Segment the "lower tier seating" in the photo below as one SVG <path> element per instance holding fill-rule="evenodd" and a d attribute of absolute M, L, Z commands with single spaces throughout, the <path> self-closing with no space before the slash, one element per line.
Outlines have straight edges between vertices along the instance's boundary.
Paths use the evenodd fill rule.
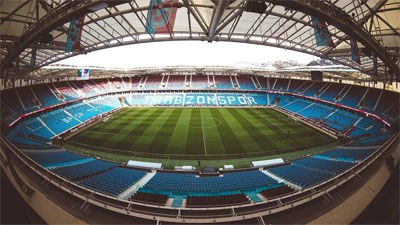
<path fill-rule="evenodd" d="M 243 171 L 231 173 L 226 173 L 221 177 L 217 176 L 205 177 L 198 177 L 194 174 L 188 173 L 164 172 L 157 172 L 155 176 L 143 187 L 147 189 L 173 191 L 186 193 L 195 192 L 217 192 L 234 190 L 253 189 L 258 187 L 276 184 L 277 182 L 260 171 L 258 170 L 253 170 L 249 171 Z"/>
<path fill-rule="evenodd" d="M 317 170 L 319 170 L 322 172 L 330 173 L 334 175 L 339 174 L 345 171 L 353 166 L 354 164 L 350 162 L 337 161 L 320 159 L 311 157 L 307 157 L 302 159 L 296 160 L 292 162 L 293 164 L 298 165 Z"/>
<path fill-rule="evenodd" d="M 113 168 L 117 166 L 117 165 L 118 164 L 100 160 L 94 160 L 92 161 L 72 166 L 63 167 L 52 169 L 53 172 L 70 180 L 74 181 L 78 180 L 85 179 Z"/>
<path fill-rule="evenodd" d="M 169 195 L 151 193 L 143 192 L 138 191 L 128 199 L 131 201 L 132 201 L 144 203 L 164 206 L 167 202 L 169 197 L 167 196 Z"/>
<path fill-rule="evenodd" d="M 126 168 L 117 167 L 115 168 L 91 177 L 80 182 L 81 185 L 94 190 L 102 193 L 111 195 L 116 196 L 122 192 L 127 189 L 146 175 L 146 171 L 137 170 Z"/>
<path fill-rule="evenodd" d="M 294 164 L 288 164 L 290 165 L 286 165 L 272 168 L 268 169 L 268 171 L 275 175 L 304 188 L 308 188 L 315 185 L 319 183 L 321 183 L 333 177 L 333 175 L 329 173 L 319 171 L 305 168 Z"/>
<path fill-rule="evenodd" d="M 196 208 L 197 207 L 211 207 L 226 206 L 244 204 L 250 203 L 250 201 L 245 194 L 234 194 L 232 195 L 210 196 L 188 196 L 186 203 L 186 207 Z"/>
<path fill-rule="evenodd" d="M 329 157 L 333 159 L 341 160 L 354 161 L 359 160 L 363 160 L 370 155 L 377 149 L 375 148 L 370 148 L 364 149 L 366 148 L 354 149 L 350 149 L 343 148 L 339 149 L 336 149 L 323 153 L 316 155 L 318 156 L 322 156 Z"/>
<path fill-rule="evenodd" d="M 296 191 L 292 188 L 288 186 L 284 185 L 274 188 L 265 190 L 259 193 L 262 195 L 262 196 L 268 199 L 270 199 L 281 196 L 289 194 L 294 192 Z"/>

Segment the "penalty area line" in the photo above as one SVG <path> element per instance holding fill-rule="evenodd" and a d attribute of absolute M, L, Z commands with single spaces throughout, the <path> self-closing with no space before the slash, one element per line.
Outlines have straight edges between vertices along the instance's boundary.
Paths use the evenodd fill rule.
<path fill-rule="evenodd" d="M 206 142 L 205 137 L 205 133 L 204 126 L 203 122 L 202 109 L 200 109 L 200 113 L 201 121 L 202 128 L 203 142 L 204 149 L 205 155 L 207 155 Z"/>
<path fill-rule="evenodd" d="M 262 119 L 268 123 L 269 123 L 283 131 L 285 133 L 287 133 L 287 131 L 282 128 L 281 127 L 277 125 L 271 120 L 266 119 L 264 115 L 257 112 L 256 111 L 257 116 L 258 114 Z M 274 119 L 276 118 L 271 118 Z"/>

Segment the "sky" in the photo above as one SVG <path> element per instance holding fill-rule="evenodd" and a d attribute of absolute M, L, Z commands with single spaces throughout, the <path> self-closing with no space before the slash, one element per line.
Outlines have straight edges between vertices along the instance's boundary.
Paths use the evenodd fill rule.
<path fill-rule="evenodd" d="M 317 59 L 317 57 L 310 55 L 293 51 L 265 46 L 259 45 L 228 42 L 215 42 L 209 43 L 205 41 L 170 41 L 166 42 L 158 42 L 138 44 L 116 47 L 92 52 L 85 55 L 80 55 L 57 62 L 56 64 L 61 64 L 81 66 L 96 66 L 127 69 L 139 67 L 162 66 L 191 65 L 197 66 L 216 65 L 245 67 L 249 65 L 260 65 L 264 63 L 273 62 L 277 60 L 295 60 L 303 64 L 306 64 L 313 60 Z"/>

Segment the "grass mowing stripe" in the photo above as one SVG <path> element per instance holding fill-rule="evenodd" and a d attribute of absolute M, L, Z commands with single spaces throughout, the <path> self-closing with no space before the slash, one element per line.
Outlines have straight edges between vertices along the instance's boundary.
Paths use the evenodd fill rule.
<path fill-rule="evenodd" d="M 253 130 L 251 128 L 250 124 L 248 124 L 247 120 L 239 114 L 238 114 L 237 110 L 241 111 L 244 109 L 228 109 L 226 110 L 227 116 L 227 121 L 229 121 L 229 125 L 234 129 L 231 130 L 233 130 L 236 136 L 241 142 L 243 149 L 246 153 L 249 152 L 258 152 L 262 151 L 262 144 L 256 141 L 255 136 L 259 135 L 260 134 L 257 129 Z"/>
<path fill-rule="evenodd" d="M 301 137 L 300 135 L 296 135 L 297 138 L 293 138 L 292 140 L 294 145 L 305 146 L 305 145 L 309 145 L 310 142 L 315 143 L 326 143 L 330 141 L 331 139 L 327 136 L 317 132 L 312 128 L 300 122 L 295 121 L 290 118 L 288 118 L 283 114 L 274 110 L 272 114 L 271 115 L 272 117 L 278 119 L 282 124 L 285 123 L 289 125 L 289 127 L 297 127 L 297 132 L 291 132 L 291 136 L 294 133 L 301 134 Z M 319 137 L 323 137 L 324 140 L 320 140 L 322 139 Z"/>
<path fill-rule="evenodd" d="M 132 110 L 134 111 L 130 111 L 130 113 L 126 113 L 126 115 L 121 116 L 118 114 L 114 115 L 112 119 L 111 120 L 107 122 L 107 126 L 98 128 L 96 127 L 93 129 L 97 131 L 105 131 L 119 133 L 123 133 L 127 134 L 134 126 L 134 122 L 142 120 L 140 119 L 148 115 L 148 111 L 138 110 Z M 126 127 L 127 129 L 124 128 Z"/>
<path fill-rule="evenodd" d="M 297 137 L 298 136 L 295 136 L 291 133 L 289 134 L 286 132 L 283 133 L 281 129 L 276 129 L 276 125 L 271 125 L 271 123 L 277 123 L 277 121 L 273 118 L 267 118 L 269 111 L 265 111 L 263 115 L 252 110 L 248 112 L 253 116 L 258 119 L 268 127 L 270 128 L 273 133 L 267 136 L 272 140 L 273 145 L 275 145 L 276 149 L 283 149 L 288 148 L 292 146 L 294 141 Z"/>
<path fill-rule="evenodd" d="M 172 111 L 168 118 L 165 121 L 158 131 L 158 132 L 153 134 L 155 137 L 152 142 L 147 151 L 148 152 L 165 154 L 168 146 L 168 144 L 174 130 L 170 128 L 176 127 L 177 122 L 183 110 L 184 109 L 178 108 L 174 108 L 176 109 L 172 109 Z"/>
<path fill-rule="evenodd" d="M 190 120 L 189 120 L 191 112 L 188 110 L 183 110 L 183 108 L 178 119 L 173 130 L 172 128 L 172 133 L 165 152 L 167 154 L 185 154 L 185 150 L 187 147 L 186 145 L 188 137 L 189 129 L 189 124 Z"/>
<path fill-rule="evenodd" d="M 276 149 L 276 144 L 275 146 L 274 141 L 267 136 L 262 132 L 259 127 L 255 126 L 254 122 L 255 120 L 259 121 L 251 115 L 249 114 L 247 110 L 243 109 L 233 109 L 231 112 L 234 117 L 235 117 L 237 121 L 242 124 L 243 127 L 246 127 L 246 129 L 253 138 L 255 141 L 259 146 L 261 150 L 274 149 Z"/>
<path fill-rule="evenodd" d="M 310 131 L 319 136 L 324 138 L 325 140 L 330 141 L 331 139 L 331 138 L 324 134 L 320 132 L 318 132 L 313 128 L 300 122 L 297 122 L 292 119 L 286 119 L 284 116 L 285 114 L 280 113 L 274 110 L 274 115 L 277 119 L 279 116 L 284 118 L 287 120 L 280 120 L 290 124 L 301 125 L 301 127 L 306 128 L 304 129 Z"/>
<path fill-rule="evenodd" d="M 204 151 L 204 155 L 207 155 L 207 150 L 205 137 L 204 126 L 202 111 L 204 110 L 200 109 L 200 115 L 201 123 L 202 133 L 203 143 Z"/>
<path fill-rule="evenodd" d="M 189 131 L 186 145 L 186 149 L 185 154 L 190 155 L 204 155 L 204 151 L 202 135 L 201 127 L 200 114 L 200 109 L 196 108 L 191 108 L 193 109 L 190 109 L 191 112 L 190 116 Z"/>
<path fill-rule="evenodd" d="M 155 153 L 159 152 L 155 149 L 151 149 L 151 145 L 154 139 L 159 131 L 160 127 L 162 127 L 172 113 L 174 109 L 158 109 L 154 112 L 157 114 L 151 114 L 153 115 L 147 118 L 150 120 L 146 121 L 147 125 L 149 125 L 145 127 L 141 127 L 141 134 L 137 139 L 133 148 L 140 152 L 150 152 Z"/>
<path fill-rule="evenodd" d="M 216 118 L 222 122 L 220 126 L 217 127 L 218 130 L 220 134 L 221 139 L 225 146 L 225 148 L 229 153 L 236 154 L 244 153 L 244 151 L 240 141 L 237 139 L 232 129 L 229 125 L 227 119 L 226 121 L 225 117 L 221 111 L 222 110 L 218 108 L 214 110 L 211 110 L 211 114 L 212 114 L 214 118 Z"/>
<path fill-rule="evenodd" d="M 280 129 L 276 129 L 276 125 L 272 125 L 272 123 L 274 119 L 270 118 L 267 118 L 269 111 L 270 110 L 266 111 L 262 112 L 262 111 L 258 113 L 254 110 L 248 110 L 249 114 L 260 121 L 260 123 L 264 124 L 265 125 L 267 129 L 269 129 L 272 133 L 281 135 L 283 134 L 287 134 L 287 132 L 282 132 L 282 130 Z"/>
<path fill-rule="evenodd" d="M 262 118 L 267 122 L 268 122 L 274 126 L 276 128 L 280 129 L 283 133 L 287 133 L 287 130 L 283 129 L 277 122 L 276 124 L 277 120 L 277 118 L 272 116 L 272 114 L 266 113 L 264 112 L 266 111 L 261 111 L 261 109 L 257 109 L 257 114 L 259 114 L 261 118 Z M 265 118 L 265 116 L 274 118 L 274 120 L 269 120 Z"/>
<path fill-rule="evenodd" d="M 108 120 L 107 123 L 104 123 L 100 125 L 102 126 L 97 126 L 95 127 L 99 129 L 106 128 L 113 128 L 119 125 L 119 124 L 127 122 L 126 118 L 131 118 L 133 113 L 135 115 L 143 112 L 141 111 L 143 110 L 130 110 L 126 109 L 120 113 L 114 114 L 111 119 Z"/>
<path fill-rule="evenodd" d="M 120 123 L 119 126 L 115 126 L 111 129 L 116 133 L 123 134 L 125 138 L 121 138 L 117 143 L 114 139 L 114 136 L 109 135 L 101 139 L 96 143 L 90 144 L 93 145 L 110 148 L 114 148 L 124 150 L 129 150 L 134 143 L 135 139 L 131 136 L 132 131 L 139 125 L 133 123 L 125 125 Z M 120 117 L 116 114 L 113 119 L 117 120 L 121 119 L 122 120 L 132 121 L 136 122 L 145 120 L 147 118 L 152 114 L 153 110 L 141 110 L 143 109 L 138 110 L 135 108 L 134 110 L 130 110 L 126 116 Z M 107 127 L 106 130 L 110 130 Z"/>
<path fill-rule="evenodd" d="M 244 152 L 261 151 L 268 151 L 272 154 L 286 152 L 295 147 L 306 146 L 313 144 L 323 144 L 328 141 L 313 132 L 316 132 L 309 127 L 294 121 L 284 114 L 271 109 L 237 109 L 227 108 L 223 109 L 207 108 L 202 109 L 196 108 L 175 109 L 169 108 L 128 108 L 117 113 L 106 123 L 99 123 L 70 139 L 81 143 L 101 147 L 114 148 L 117 153 L 126 154 L 116 151 L 120 149 L 133 152 L 152 152 L 162 154 L 181 154 L 191 158 L 195 155 L 204 155 L 204 145 L 206 145 L 208 155 L 240 154 Z M 271 121 L 285 130 L 289 130 L 290 134 L 286 133 L 272 125 Z M 137 142 L 141 142 L 142 148 L 132 148 Z M 112 152 L 112 149 L 107 149 L 106 152 Z M 245 143 L 251 143 L 254 147 Z"/>
<path fill-rule="evenodd" d="M 227 154 L 224 143 L 223 143 L 218 130 L 217 127 L 221 125 L 222 121 L 219 120 L 215 118 L 211 115 L 211 110 L 215 110 L 216 109 L 212 109 L 204 108 L 206 109 L 202 109 L 203 121 L 204 128 L 205 130 L 205 137 L 207 141 L 206 143 L 207 145 L 208 154 Z"/>
<path fill-rule="evenodd" d="M 141 123 L 146 119 L 152 116 L 152 110 L 150 110 L 143 113 L 138 116 L 136 116 L 137 112 L 133 112 L 126 117 L 128 118 L 124 118 L 124 119 L 135 122 L 136 123 L 127 124 L 129 125 L 120 124 L 114 128 L 113 129 L 117 130 L 116 135 L 112 136 L 111 135 L 106 142 L 102 144 L 106 147 L 113 148 L 124 150 L 131 148 L 134 143 L 134 138 L 133 140 L 131 136 L 132 134 L 132 130 L 136 130 L 136 126 L 143 127 L 143 124 L 139 126 L 137 123 Z"/>

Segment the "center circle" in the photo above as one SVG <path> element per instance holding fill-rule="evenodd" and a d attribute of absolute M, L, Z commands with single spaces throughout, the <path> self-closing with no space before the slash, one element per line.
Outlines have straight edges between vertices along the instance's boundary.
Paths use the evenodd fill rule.
<path fill-rule="evenodd" d="M 193 118 L 183 120 L 182 123 L 190 128 L 202 129 L 205 128 L 214 128 L 219 126 L 223 123 L 220 120 L 212 117 L 191 117 Z M 190 121 L 192 120 L 196 120 L 197 119 L 201 121 L 201 122 L 200 126 L 192 125 L 190 125 Z M 211 125 L 206 126 L 204 125 L 206 124 L 210 124 Z M 211 124 L 209 123 L 213 122 L 213 124 Z"/>

